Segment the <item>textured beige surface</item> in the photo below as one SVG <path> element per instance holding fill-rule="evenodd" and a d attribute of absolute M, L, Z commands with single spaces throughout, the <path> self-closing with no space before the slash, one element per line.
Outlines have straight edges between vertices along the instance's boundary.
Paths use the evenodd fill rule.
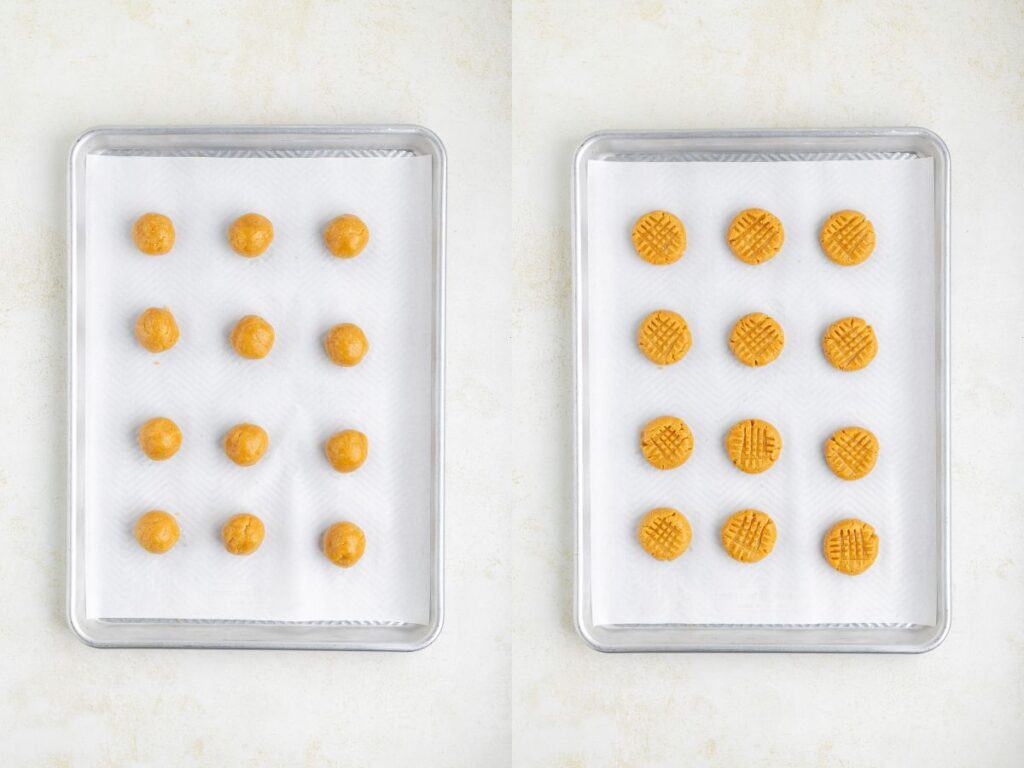
<path fill-rule="evenodd" d="M 0 735 L 4 766 L 292 765 L 697 766 L 1015 766 L 1024 743 L 1024 560 L 1004 547 L 1024 534 L 1024 479 L 1019 471 L 1024 359 L 1020 334 L 984 341 L 1018 324 L 1024 275 L 1013 212 L 1024 207 L 1024 159 L 1008 149 L 1024 142 L 1024 17 L 1017 2 L 956 2 L 906 9 L 894 4 L 704 3 L 687 9 L 650 1 L 581 8 L 572 5 L 327 3 L 132 4 L 3 4 L 0 11 L 0 221 L 4 276 L 0 283 L 0 511 L 4 526 L 0 544 Z M 439 641 L 423 652 L 404 655 L 263 652 L 97 651 L 78 643 L 64 623 L 65 389 L 64 176 L 67 150 L 77 133 L 94 124 L 349 122 L 419 122 L 439 132 L 450 154 L 449 242 L 447 620 Z M 615 127 L 688 128 L 882 125 L 926 125 L 949 142 L 954 168 L 954 545 L 954 622 L 948 641 L 927 656 L 605 656 L 587 649 L 571 625 L 569 161 L 576 144 L 592 130 Z M 480 433 L 505 435 L 480 457 Z M 841 697 L 822 680 L 843 680 Z M 842 56 L 828 41 L 842 31 Z"/>

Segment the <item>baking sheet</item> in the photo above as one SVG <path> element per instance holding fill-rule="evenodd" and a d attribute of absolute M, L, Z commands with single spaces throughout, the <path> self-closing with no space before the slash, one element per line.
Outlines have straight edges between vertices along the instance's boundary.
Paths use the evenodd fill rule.
<path fill-rule="evenodd" d="M 587 335 L 588 352 L 591 569 L 593 624 L 932 625 L 936 620 L 936 286 L 933 164 L 929 159 L 756 162 L 588 162 Z M 834 521 L 856 515 L 874 524 L 882 540 L 879 559 L 868 572 L 853 579 L 833 571 L 821 556 L 821 537 Z M 816 237 L 827 214 L 849 206 L 864 211 L 874 223 L 879 245 L 869 261 L 852 269 L 835 266 L 821 253 Z M 750 206 L 766 207 L 781 218 L 786 230 L 785 248 L 772 261 L 755 267 L 741 263 L 729 252 L 723 235 L 735 212 Z M 688 251 L 676 265 L 660 268 L 643 263 L 632 251 L 628 233 L 638 215 L 658 207 L 678 213 L 688 228 Z M 778 427 L 785 443 L 779 462 L 765 474 L 748 476 L 733 468 L 721 444 L 730 425 L 746 417 L 766 418 Z M 695 336 L 692 350 L 680 364 L 658 369 L 635 349 L 635 328 L 646 312 L 664 306 L 685 315 Z M 849 313 L 867 317 L 879 336 L 880 353 L 866 370 L 846 374 L 831 368 L 820 351 L 820 336 L 830 322 Z M 750 506 L 769 512 L 777 523 L 780 538 L 772 555 L 756 565 L 735 564 L 719 546 L 720 525 L 733 511 Z M 878 465 L 868 477 L 851 483 L 834 478 L 822 459 L 822 443 L 835 428 L 860 423 L 876 432 L 882 447 Z M 786 347 L 779 360 L 761 369 L 747 369 L 732 358 L 726 341 L 734 320 L 756 309 L 774 315 L 786 331 Z M 650 418 L 667 413 L 681 416 L 695 432 L 695 450 L 688 464 L 664 473 L 647 466 L 637 448 L 639 428 Z M 647 508 L 674 505 L 689 517 L 695 533 L 689 552 L 670 564 L 652 560 L 635 541 L 635 526 Z"/>
<path fill-rule="evenodd" d="M 86 605 L 89 618 L 427 623 L 430 605 L 430 563 L 433 269 L 430 156 L 281 158 L 133 157 L 89 155 L 86 164 L 86 278 L 83 296 L 85 443 L 81 458 L 85 482 Z M 318 551 L 320 533 L 338 518 L 355 521 L 367 532 L 367 552 L 355 568 L 344 570 L 331 565 Z M 144 307 L 170 306 L 182 330 L 178 346 L 156 357 L 141 350 L 131 335 L 135 317 Z M 371 242 L 357 259 L 338 260 L 326 253 L 319 235 L 325 222 L 341 212 L 357 212 L 371 229 Z M 130 534 L 134 518 L 151 507 L 174 512 L 183 530 L 180 542 L 160 558 L 141 551 Z M 236 256 L 227 245 L 224 232 L 232 219 L 253 209 L 275 222 L 275 241 L 267 253 L 252 260 Z M 236 319 L 247 313 L 260 314 L 273 324 L 278 338 L 269 358 L 247 361 L 233 354 L 226 337 Z M 240 420 L 259 423 L 270 433 L 271 447 L 259 465 L 238 468 L 225 457 L 219 444 L 225 431 Z M 359 323 L 370 339 L 370 352 L 357 368 L 333 366 L 322 353 L 321 336 L 333 324 L 346 321 Z M 150 462 L 134 442 L 138 425 L 155 414 L 175 419 L 185 433 L 182 450 L 168 462 Z M 174 219 L 178 239 L 171 254 L 147 258 L 133 247 L 129 229 L 135 217 L 148 209 L 162 212 Z M 356 473 L 339 475 L 323 460 L 322 442 L 331 432 L 350 426 L 369 435 L 370 457 Z M 268 528 L 264 545 L 249 558 L 227 555 L 218 538 L 224 519 L 241 510 L 259 514 Z"/>

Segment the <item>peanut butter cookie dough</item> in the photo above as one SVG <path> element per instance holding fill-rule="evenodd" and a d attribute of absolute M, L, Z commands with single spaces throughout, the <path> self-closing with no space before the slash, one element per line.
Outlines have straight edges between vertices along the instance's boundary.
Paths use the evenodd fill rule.
<path fill-rule="evenodd" d="M 368 340 L 360 327 L 350 323 L 342 323 L 332 327 L 324 339 L 324 348 L 331 361 L 340 366 L 349 367 L 357 365 L 365 355 L 368 350 Z"/>
<path fill-rule="evenodd" d="M 144 453 L 151 459 L 157 461 L 162 461 L 170 458 L 176 454 L 182 444 L 182 434 L 180 429 L 174 421 L 163 417 L 158 417 L 146 421 L 139 429 L 138 438 L 139 444 Z"/>
<path fill-rule="evenodd" d="M 829 564 L 838 571 L 850 575 L 856 575 L 864 572 L 875 562 L 879 549 L 879 539 L 873 527 L 864 521 L 854 518 L 842 520 L 835 524 L 826 535 L 823 543 L 824 555 Z"/>
<path fill-rule="evenodd" d="M 257 516 L 246 513 L 241 513 L 233 516 L 226 521 L 221 530 L 221 537 L 226 550 L 230 553 L 236 555 L 248 555 L 256 551 L 263 542 L 265 534 L 265 528 L 263 523 Z"/>
<path fill-rule="evenodd" d="M 161 308 L 151 307 L 142 312 L 135 322 L 134 333 L 137 340 L 147 351 L 154 353 L 163 352 L 173 347 L 179 339 L 179 329 L 172 313 L 168 308 Z"/>
<path fill-rule="evenodd" d="M 751 474 L 756 474 L 764 471 L 771 467 L 779 457 L 782 446 L 781 436 L 776 428 L 768 422 L 758 419 L 745 419 L 734 425 L 727 434 L 725 442 L 728 454 L 733 464 L 742 471 Z"/>
<path fill-rule="evenodd" d="M 777 536 L 776 528 L 773 520 L 766 513 L 753 509 L 744 509 L 732 515 L 723 526 L 721 533 L 722 544 L 727 553 L 738 562 L 749 563 L 760 561 L 773 551 Z"/>
<path fill-rule="evenodd" d="M 644 549 L 654 558 L 660 560 L 671 560 L 677 558 L 687 550 L 692 538 L 692 530 L 687 518 L 676 509 L 665 507 L 650 510 L 642 519 L 637 531 L 638 540 Z"/>
<path fill-rule="evenodd" d="M 778 322 L 764 313 L 756 312 L 741 317 L 733 327 L 729 342 L 731 350 L 740 362 L 751 367 L 763 366 L 775 360 L 783 350 L 785 339 L 784 333 Z"/>
<path fill-rule="evenodd" d="M 656 210 L 641 216 L 634 225 L 631 237 L 633 245 L 638 255 L 647 262 L 657 265 L 669 265 L 680 259 L 686 249 L 686 232 L 683 223 L 674 215 L 666 211 Z"/>
<path fill-rule="evenodd" d="M 829 259 L 840 265 L 850 266 L 862 263 L 872 254 L 876 243 L 873 225 L 861 212 L 850 210 L 844 210 L 832 214 L 823 225 L 819 238 L 822 249 Z"/>
<path fill-rule="evenodd" d="M 257 425 L 249 423 L 243 423 L 235 426 L 226 434 L 223 443 L 225 453 L 232 461 L 241 466 L 251 466 L 260 460 L 269 446 L 269 438 L 265 430 Z"/>
<path fill-rule="evenodd" d="M 149 255 L 162 255 L 167 253 L 172 249 L 175 242 L 175 229 L 170 218 L 162 214 L 150 212 L 139 216 L 133 224 L 132 237 L 137 248 L 142 252 Z"/>
<path fill-rule="evenodd" d="M 736 257 L 745 263 L 755 265 L 770 260 L 780 251 L 784 240 L 784 233 L 781 221 L 770 212 L 759 208 L 751 208 L 743 211 L 732 220 L 727 233 L 727 239 L 730 249 Z"/>
<path fill-rule="evenodd" d="M 341 258 L 350 258 L 358 255 L 367 245 L 369 238 L 369 231 L 367 226 L 359 217 L 352 214 L 344 214 L 333 219 L 326 227 L 323 234 L 325 245 L 334 256 Z"/>
<path fill-rule="evenodd" d="M 641 432 L 641 451 L 648 462 L 656 468 L 665 470 L 679 467 L 687 461 L 693 451 L 693 438 L 691 430 L 681 419 L 673 416 L 662 416 L 647 423 Z"/>
<path fill-rule="evenodd" d="M 178 540 L 180 535 L 180 528 L 174 517 L 165 511 L 154 510 L 146 513 L 139 517 L 134 526 L 133 533 L 139 545 L 147 551 L 156 554 L 163 554 L 172 548 Z"/>
<path fill-rule="evenodd" d="M 676 363 L 684 357 L 691 347 L 692 339 L 690 331 L 684 318 L 676 312 L 662 309 L 653 312 L 646 316 L 640 325 L 637 335 L 637 345 L 647 358 L 658 365 L 668 365 Z"/>
<path fill-rule="evenodd" d="M 326 442 L 324 447 L 326 457 L 334 469 L 342 473 L 352 472 L 359 468 L 365 461 L 368 451 L 368 441 L 366 435 L 354 429 L 348 429 L 333 434 Z"/>
<path fill-rule="evenodd" d="M 234 251 L 240 255 L 251 258 L 260 255 L 265 252 L 272 242 L 274 235 L 273 225 L 269 219 L 257 213 L 248 213 L 241 216 L 230 225 L 228 232 L 229 243 Z"/>
<path fill-rule="evenodd" d="M 878 350 L 878 342 L 872 327 L 862 318 L 852 316 L 843 318 L 831 324 L 824 335 L 822 342 L 824 354 L 831 364 L 839 370 L 852 371 L 863 369 L 874 359 Z"/>
<path fill-rule="evenodd" d="M 366 544 L 365 535 L 359 526 L 352 522 L 345 521 L 332 524 L 325 532 L 322 539 L 322 549 L 327 558 L 336 565 L 343 568 L 348 568 L 354 566 L 364 554 Z"/>
<path fill-rule="evenodd" d="M 855 480 L 865 477 L 875 466 L 879 450 L 878 440 L 873 433 L 862 427 L 848 427 L 837 431 L 826 441 L 824 451 L 827 464 L 836 476 L 845 480 Z"/>
<path fill-rule="evenodd" d="M 269 354 L 273 346 L 275 338 L 274 330 L 270 323 L 256 315 L 246 315 L 240 319 L 231 332 L 230 337 L 231 344 L 237 353 L 243 357 L 250 359 L 262 359 Z"/>

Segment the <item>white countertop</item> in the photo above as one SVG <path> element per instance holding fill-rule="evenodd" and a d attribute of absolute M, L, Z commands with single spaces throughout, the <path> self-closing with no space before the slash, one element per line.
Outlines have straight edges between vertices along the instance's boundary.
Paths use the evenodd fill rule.
<path fill-rule="evenodd" d="M 484 3 L 410 9 L 408 3 L 157 4 L 5 4 L 0 10 L 0 227 L 4 269 L 0 285 L 0 584 L 0 753 L 4 766 L 292 765 L 805 766 L 1019 765 L 1024 736 L 1024 478 L 1020 437 L 1024 424 L 1024 334 L 1020 330 L 1024 274 L 1019 218 L 1024 207 L 1024 16 L 1015 2 L 955 2 L 914 10 L 854 3 L 699 3 L 688 9 L 654 1 L 597 5 Z M 78 642 L 65 623 L 65 167 L 67 150 L 80 131 L 97 124 L 350 123 L 410 122 L 429 126 L 444 140 L 449 156 L 447 568 L 447 625 L 434 646 L 414 654 L 94 650 Z M 949 144 L 953 167 L 954 597 L 952 630 L 944 645 L 924 656 L 602 655 L 589 649 L 572 629 L 569 186 L 571 153 L 585 135 L 604 128 L 843 127 L 917 124 L 935 130 Z"/>

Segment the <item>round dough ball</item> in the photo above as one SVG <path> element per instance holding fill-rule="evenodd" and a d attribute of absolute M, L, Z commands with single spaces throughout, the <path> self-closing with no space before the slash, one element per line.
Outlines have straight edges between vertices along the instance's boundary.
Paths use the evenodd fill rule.
<path fill-rule="evenodd" d="M 356 564 L 365 551 L 365 535 L 361 528 L 356 524 L 346 521 L 333 524 L 325 531 L 322 541 L 323 552 L 331 562 L 343 568 L 348 568 Z"/>
<path fill-rule="evenodd" d="M 175 242 L 175 231 L 171 219 L 164 215 L 150 212 L 142 215 L 133 223 L 132 236 L 135 244 L 140 251 L 149 255 L 160 255 L 168 253 L 172 248 Z"/>
<path fill-rule="evenodd" d="M 367 458 L 368 446 L 367 437 L 361 432 L 350 429 L 335 433 L 325 442 L 325 454 L 331 465 L 338 471 L 344 473 L 351 472 L 359 468 Z"/>
<path fill-rule="evenodd" d="M 233 250 L 240 255 L 247 257 L 255 257 L 265 252 L 272 242 L 274 235 L 273 226 L 269 219 L 259 214 L 253 213 L 248 213 L 241 216 L 232 223 L 228 231 L 229 242 Z"/>
<path fill-rule="evenodd" d="M 182 433 L 177 424 L 168 418 L 158 417 L 149 420 L 142 425 L 139 431 L 138 438 L 141 449 L 150 459 L 158 461 L 169 459 L 179 450 L 182 440 Z"/>
<path fill-rule="evenodd" d="M 257 425 L 249 423 L 243 423 L 235 426 L 226 434 L 223 445 L 226 454 L 232 461 L 241 466 L 251 466 L 260 460 L 269 446 L 269 438 L 265 430 Z"/>
<path fill-rule="evenodd" d="M 163 554 L 172 548 L 178 540 L 180 535 L 180 528 L 174 517 L 165 511 L 152 510 L 139 517 L 134 526 L 133 533 L 139 545 L 149 552 L 156 554 Z"/>
<path fill-rule="evenodd" d="M 369 231 L 365 223 L 358 217 L 352 214 L 344 214 L 333 219 L 326 227 L 323 234 L 325 245 L 334 256 L 342 258 L 350 258 L 359 254 L 367 245 L 369 238 Z"/>
<path fill-rule="evenodd" d="M 274 329 L 266 320 L 256 315 L 246 315 L 240 319 L 233 329 L 230 335 L 231 344 L 237 353 L 243 357 L 251 359 L 261 359 L 268 355 L 274 343 L 275 337 Z"/>
<path fill-rule="evenodd" d="M 692 530 L 687 518 L 675 508 L 661 507 L 649 511 L 641 521 L 637 531 L 637 537 L 643 548 L 654 558 L 660 560 L 672 560 L 683 554 L 690 545 L 692 538 Z"/>
<path fill-rule="evenodd" d="M 230 517 L 222 528 L 221 535 L 224 545 L 228 552 L 235 555 L 249 555 L 258 549 L 264 539 L 265 531 L 264 525 L 260 519 L 253 514 L 243 513 Z"/>
<path fill-rule="evenodd" d="M 324 346 L 326 353 L 335 364 L 347 367 L 354 366 L 360 362 L 368 350 L 368 341 L 361 328 L 355 324 L 345 323 L 333 326 L 325 337 Z"/>
<path fill-rule="evenodd" d="M 159 308 L 151 307 L 142 312 L 136 321 L 134 331 L 136 338 L 143 347 L 153 353 L 158 353 L 168 350 L 176 344 L 179 338 L 180 332 L 174 317 L 169 308 Z"/>

